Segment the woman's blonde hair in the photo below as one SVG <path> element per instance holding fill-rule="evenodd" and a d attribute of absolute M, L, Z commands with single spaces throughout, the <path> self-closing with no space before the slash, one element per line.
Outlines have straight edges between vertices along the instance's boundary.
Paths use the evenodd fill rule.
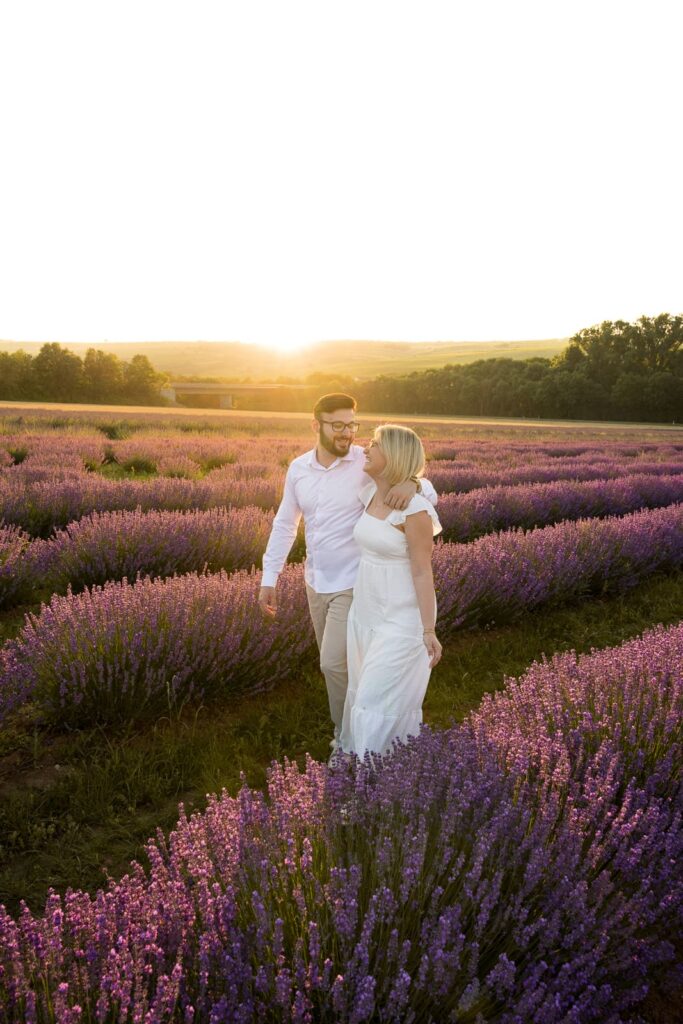
<path fill-rule="evenodd" d="M 424 473 L 425 461 L 425 452 L 421 441 L 417 434 L 411 429 L 397 424 L 383 424 L 375 429 L 374 438 L 380 446 L 386 459 L 386 466 L 382 474 L 391 486 L 409 479 L 413 476 L 420 476 Z"/>

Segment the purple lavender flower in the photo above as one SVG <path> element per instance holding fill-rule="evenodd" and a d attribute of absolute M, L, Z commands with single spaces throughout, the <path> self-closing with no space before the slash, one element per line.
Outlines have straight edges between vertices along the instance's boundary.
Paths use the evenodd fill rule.
<path fill-rule="evenodd" d="M 661 626 L 622 646 L 578 658 L 571 653 L 532 666 L 523 678 L 489 699 L 463 725 L 437 733 L 427 729 L 383 758 L 336 765 L 273 763 L 266 793 L 251 790 L 211 797 L 205 812 L 186 816 L 181 806 L 177 829 L 148 843 L 149 871 L 134 863 L 127 875 L 93 897 L 70 890 L 63 898 L 51 892 L 42 917 L 23 910 L 16 921 L 0 909 L 0 1012 L 8 1022 L 63 1019 L 107 1019 L 116 1016 L 144 1020 L 240 1021 L 280 1020 L 409 1021 L 456 1019 L 543 1024 L 628 1020 L 647 990 L 649 972 L 673 958 L 668 938 L 680 918 L 683 896 L 677 861 L 682 853 L 680 755 L 683 696 L 683 624 L 664 630 Z"/>

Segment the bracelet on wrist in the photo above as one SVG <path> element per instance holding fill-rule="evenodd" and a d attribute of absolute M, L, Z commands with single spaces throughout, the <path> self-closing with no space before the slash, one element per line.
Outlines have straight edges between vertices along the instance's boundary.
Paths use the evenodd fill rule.
<path fill-rule="evenodd" d="M 434 629 L 423 629 L 423 635 L 429 634 L 433 634 L 436 635 L 436 630 Z"/>

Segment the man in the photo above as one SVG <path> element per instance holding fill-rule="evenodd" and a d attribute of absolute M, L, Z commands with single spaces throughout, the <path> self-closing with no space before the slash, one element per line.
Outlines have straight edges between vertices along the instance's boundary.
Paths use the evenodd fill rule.
<path fill-rule="evenodd" d="M 320 655 L 320 666 L 326 682 L 331 716 L 334 725 L 333 754 L 338 744 L 348 683 L 346 645 L 347 619 L 360 558 L 360 551 L 353 537 L 353 529 L 363 510 L 358 492 L 370 479 L 364 472 L 365 456 L 361 447 L 352 443 L 359 426 L 355 419 L 356 401 L 350 395 L 335 393 L 321 397 L 315 406 L 312 429 L 316 437 L 316 447 L 291 462 L 286 476 L 283 498 L 275 517 L 264 557 L 259 603 L 264 614 L 274 616 L 277 609 L 276 584 L 294 542 L 300 520 L 304 516 L 306 545 L 305 579 L 308 602 Z M 404 510 L 420 485 L 425 496 L 436 505 L 437 497 L 431 482 L 415 479 L 391 488 L 385 498 L 385 504 L 394 509 Z"/>

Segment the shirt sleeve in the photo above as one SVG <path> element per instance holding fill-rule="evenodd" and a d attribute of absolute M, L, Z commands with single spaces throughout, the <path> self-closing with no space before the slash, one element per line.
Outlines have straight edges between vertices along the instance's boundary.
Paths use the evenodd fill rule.
<path fill-rule="evenodd" d="M 432 506 L 436 506 L 438 502 L 438 495 L 431 481 L 423 477 L 421 480 L 422 495 L 431 502 Z"/>
<path fill-rule="evenodd" d="M 294 478 L 291 465 L 286 474 L 283 497 L 274 519 L 270 535 L 263 558 L 262 586 L 275 586 L 294 542 L 302 515 L 296 496 L 294 484 Z"/>
<path fill-rule="evenodd" d="M 429 515 L 432 521 L 432 526 L 433 536 L 436 536 L 442 529 L 438 516 L 432 503 L 425 497 L 417 493 L 410 502 L 406 509 L 402 511 L 396 510 L 392 511 L 387 518 L 390 523 L 397 526 L 405 523 L 406 517 L 417 512 L 426 511 Z"/>

